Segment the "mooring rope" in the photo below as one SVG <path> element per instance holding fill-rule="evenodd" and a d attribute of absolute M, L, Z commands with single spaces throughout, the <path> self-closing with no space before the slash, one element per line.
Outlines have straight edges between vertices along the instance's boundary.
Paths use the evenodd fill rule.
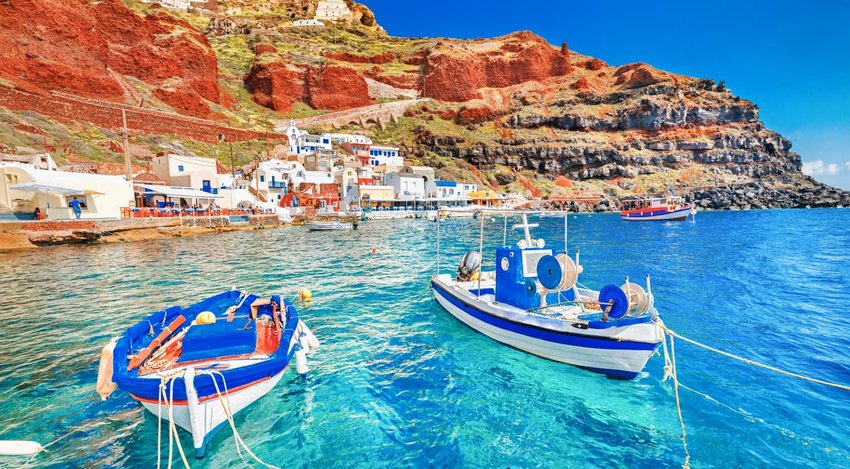
<path fill-rule="evenodd" d="M 850 391 L 850 386 L 823 380 L 788 371 L 769 365 L 765 364 L 724 351 L 685 337 L 671 330 L 659 319 L 656 323 L 661 329 L 672 337 L 678 338 L 694 345 L 744 363 L 779 373 L 791 377 L 814 383 L 849 391 Z"/>
<path fill-rule="evenodd" d="M 704 349 L 747 364 L 772 371 L 780 374 L 805 381 L 840 389 L 850 391 L 850 386 L 807 376 L 762 363 L 724 351 L 678 334 L 667 327 L 660 318 L 655 318 L 655 323 L 664 334 L 662 343 L 665 363 L 663 381 L 672 378 L 674 385 L 674 393 L 682 435 L 681 438 L 685 456 L 683 468 L 689 468 L 690 456 L 687 445 L 687 436 L 681 406 L 679 394 L 679 387 L 681 386 L 696 393 L 699 393 L 679 383 L 677 371 L 675 348 L 675 337 Z M 668 336 L 670 341 L 669 350 L 667 342 Z"/>
<path fill-rule="evenodd" d="M 258 457 L 248 446 L 241 437 L 238 432 L 230 410 L 229 392 L 227 386 L 226 379 L 222 373 L 214 370 L 207 370 L 204 372 L 209 374 L 211 378 L 219 398 L 221 404 L 234 435 L 234 439 L 237 444 L 237 450 L 244 463 L 245 461 L 239 449 L 240 444 L 244 449 L 255 461 L 261 465 L 271 469 L 280 469 L 279 467 L 265 462 Z M 221 390 L 215 378 L 216 374 L 221 376 L 224 389 L 224 397 L 222 397 Z"/>

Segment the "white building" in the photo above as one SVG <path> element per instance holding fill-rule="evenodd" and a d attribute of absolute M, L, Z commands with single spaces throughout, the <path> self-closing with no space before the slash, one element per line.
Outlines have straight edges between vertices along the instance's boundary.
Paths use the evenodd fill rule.
<path fill-rule="evenodd" d="M 310 134 L 306 131 L 298 129 L 294 120 L 290 120 L 290 124 L 283 131 L 287 136 L 289 144 L 289 154 L 300 155 L 305 155 L 314 154 L 318 152 L 328 152 L 332 151 L 332 141 L 330 137 L 323 135 L 319 136 Z"/>
<path fill-rule="evenodd" d="M 423 177 L 418 175 L 393 172 L 385 175 L 385 185 L 393 187 L 395 195 L 398 200 L 425 199 L 425 181 Z"/>
<path fill-rule="evenodd" d="M 350 20 L 352 16 L 351 11 L 343 0 L 323 0 L 318 3 L 315 20 L 327 20 L 331 21 L 346 20 Z"/>
<path fill-rule="evenodd" d="M 292 26 L 297 27 L 324 27 L 324 23 L 315 19 L 300 19 L 292 22 Z"/>
<path fill-rule="evenodd" d="M 58 167 L 52 157 L 49 153 L 41 153 L 43 154 L 27 155 L 0 154 L 0 162 L 14 162 L 28 164 L 33 166 L 37 169 L 48 170 L 58 170 Z"/>
<path fill-rule="evenodd" d="M 332 184 L 336 182 L 335 172 L 338 168 L 331 168 L 327 171 L 307 171 L 300 162 L 273 160 L 269 160 L 260 163 L 251 182 L 251 187 L 257 191 L 262 199 L 269 202 L 282 199 L 282 195 L 288 193 L 290 183 L 293 190 L 298 190 L 303 183 L 323 184 Z"/>
<path fill-rule="evenodd" d="M 332 143 L 341 144 L 346 143 L 357 144 L 372 145 L 372 140 L 368 137 L 363 135 L 355 134 L 324 133 L 322 136 L 330 139 Z"/>
<path fill-rule="evenodd" d="M 0 163 L 0 211 L 31 214 L 38 208 L 42 215 L 46 215 L 48 220 L 65 220 L 74 219 L 75 215 L 69 205 L 75 198 L 82 208 L 81 219 L 116 219 L 121 217 L 121 209 L 134 206 L 135 202 L 131 184 L 123 176 L 113 176 L 38 169 L 32 165 L 17 163 Z"/>
<path fill-rule="evenodd" d="M 152 172 L 163 180 L 167 185 L 200 189 L 209 192 L 215 192 L 220 186 L 217 171 L 217 163 L 215 159 L 173 154 L 155 157 L 152 162 Z"/>
<path fill-rule="evenodd" d="M 399 154 L 399 148 L 397 147 L 371 145 L 369 149 L 369 157 L 368 164 L 372 166 L 383 166 L 399 168 L 404 167 L 404 160 Z"/>

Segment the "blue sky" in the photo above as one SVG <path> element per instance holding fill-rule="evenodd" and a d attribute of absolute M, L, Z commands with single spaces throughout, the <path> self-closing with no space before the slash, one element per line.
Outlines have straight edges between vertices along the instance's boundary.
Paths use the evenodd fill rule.
<path fill-rule="evenodd" d="M 397 0 L 361 0 L 374 11 L 379 22 L 390 34 L 399 36 L 472 38 L 497 36 L 518 30 L 531 30 L 557 45 L 567 41 L 571 50 L 602 59 L 613 65 L 642 61 L 671 72 L 724 81 L 733 92 L 758 104 L 762 121 L 791 140 L 806 165 L 805 170 L 823 182 L 850 189 L 850 1 L 738 1 L 716 0 L 711 2 L 527 0 L 519 2 L 468 0 L 401 1 Z"/>

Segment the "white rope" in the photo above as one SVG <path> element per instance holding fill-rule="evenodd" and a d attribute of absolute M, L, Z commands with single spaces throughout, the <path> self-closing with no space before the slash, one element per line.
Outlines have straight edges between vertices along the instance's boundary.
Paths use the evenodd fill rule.
<path fill-rule="evenodd" d="M 842 384 L 827 381 L 784 370 L 730 353 L 707 345 L 685 337 L 671 330 L 664 325 L 659 319 L 656 323 L 660 328 L 672 337 L 677 337 L 687 342 L 702 348 L 745 363 L 751 365 L 779 373 L 791 377 L 806 381 L 840 389 L 850 391 L 850 386 Z"/>
<path fill-rule="evenodd" d="M 169 411 L 170 428 L 173 433 L 179 453 L 186 469 L 191 469 L 179 438 L 179 433 L 178 435 L 176 424 L 173 417 L 173 409 L 174 405 L 173 403 L 174 381 L 177 377 L 175 376 L 170 379 L 170 388 Z"/>
<path fill-rule="evenodd" d="M 784 370 L 730 353 L 685 337 L 667 328 L 659 317 L 653 320 L 665 335 L 662 342 L 665 364 L 663 382 L 672 376 L 674 384 L 674 393 L 682 434 L 681 438 L 685 455 L 685 461 L 682 468 L 689 468 L 690 457 L 687 446 L 686 435 L 686 430 L 683 418 L 679 394 L 679 386 L 705 397 L 706 395 L 680 384 L 677 372 L 675 348 L 675 338 L 678 338 L 698 347 L 747 364 L 772 371 L 786 376 L 831 387 L 850 391 L 850 386 L 823 380 Z M 667 345 L 667 336 L 670 340 L 669 352 Z"/>
<path fill-rule="evenodd" d="M 271 469 L 281 469 L 278 467 L 267 463 L 262 460 L 251 450 L 238 433 L 230 411 L 229 392 L 227 386 L 226 379 L 222 373 L 213 370 L 204 371 L 209 374 L 212 380 L 221 404 L 233 432 L 235 440 L 237 444 L 237 451 L 239 451 L 240 444 L 245 450 L 255 461 L 261 465 Z M 221 376 L 225 392 L 224 398 L 223 398 L 218 384 L 215 378 L 215 374 Z M 241 453 L 238 454 L 242 457 Z"/>

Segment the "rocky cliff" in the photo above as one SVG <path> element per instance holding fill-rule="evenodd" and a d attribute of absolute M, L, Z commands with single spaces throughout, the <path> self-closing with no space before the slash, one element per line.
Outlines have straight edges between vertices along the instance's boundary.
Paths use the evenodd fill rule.
<path fill-rule="evenodd" d="M 209 113 L 208 102 L 218 103 L 220 90 L 217 79 L 217 62 L 206 36 L 187 23 L 172 16 L 162 9 L 141 16 L 118 0 L 104 0 L 96 2 L 85 0 L 7 0 L 0 2 L 0 77 L 23 89 L 65 91 L 84 96 L 117 101 L 134 100 L 137 93 L 147 93 L 182 113 L 204 116 Z M 135 78 L 145 84 L 138 90 L 129 82 Z"/>
<path fill-rule="evenodd" d="M 238 125 L 271 126 L 274 121 L 418 96 L 432 99 L 409 109 L 399 121 L 366 129 L 377 140 L 401 144 L 409 161 L 436 166 L 439 176 L 472 181 L 500 190 L 526 192 L 557 204 L 580 200 L 596 209 L 614 209 L 617 195 L 659 192 L 676 186 L 708 208 L 850 204 L 846 193 L 826 188 L 800 173 L 801 163 L 788 140 L 760 123 L 758 106 L 729 91 L 721 82 L 668 73 L 643 63 L 616 66 L 569 50 L 566 44 L 554 45 L 528 31 L 495 38 L 470 40 L 397 38 L 386 35 L 368 7 L 348 1 L 354 16 L 349 22 L 329 22 L 323 27 L 295 27 L 288 21 L 312 16 L 317 2 L 312 0 L 220 1 L 221 7 L 233 10 L 230 28 L 209 25 L 210 18 L 121 0 L 1 0 L 0 5 L 0 85 L 35 92 L 54 90 L 141 106 L 160 106 L 194 116 L 211 116 Z"/>

